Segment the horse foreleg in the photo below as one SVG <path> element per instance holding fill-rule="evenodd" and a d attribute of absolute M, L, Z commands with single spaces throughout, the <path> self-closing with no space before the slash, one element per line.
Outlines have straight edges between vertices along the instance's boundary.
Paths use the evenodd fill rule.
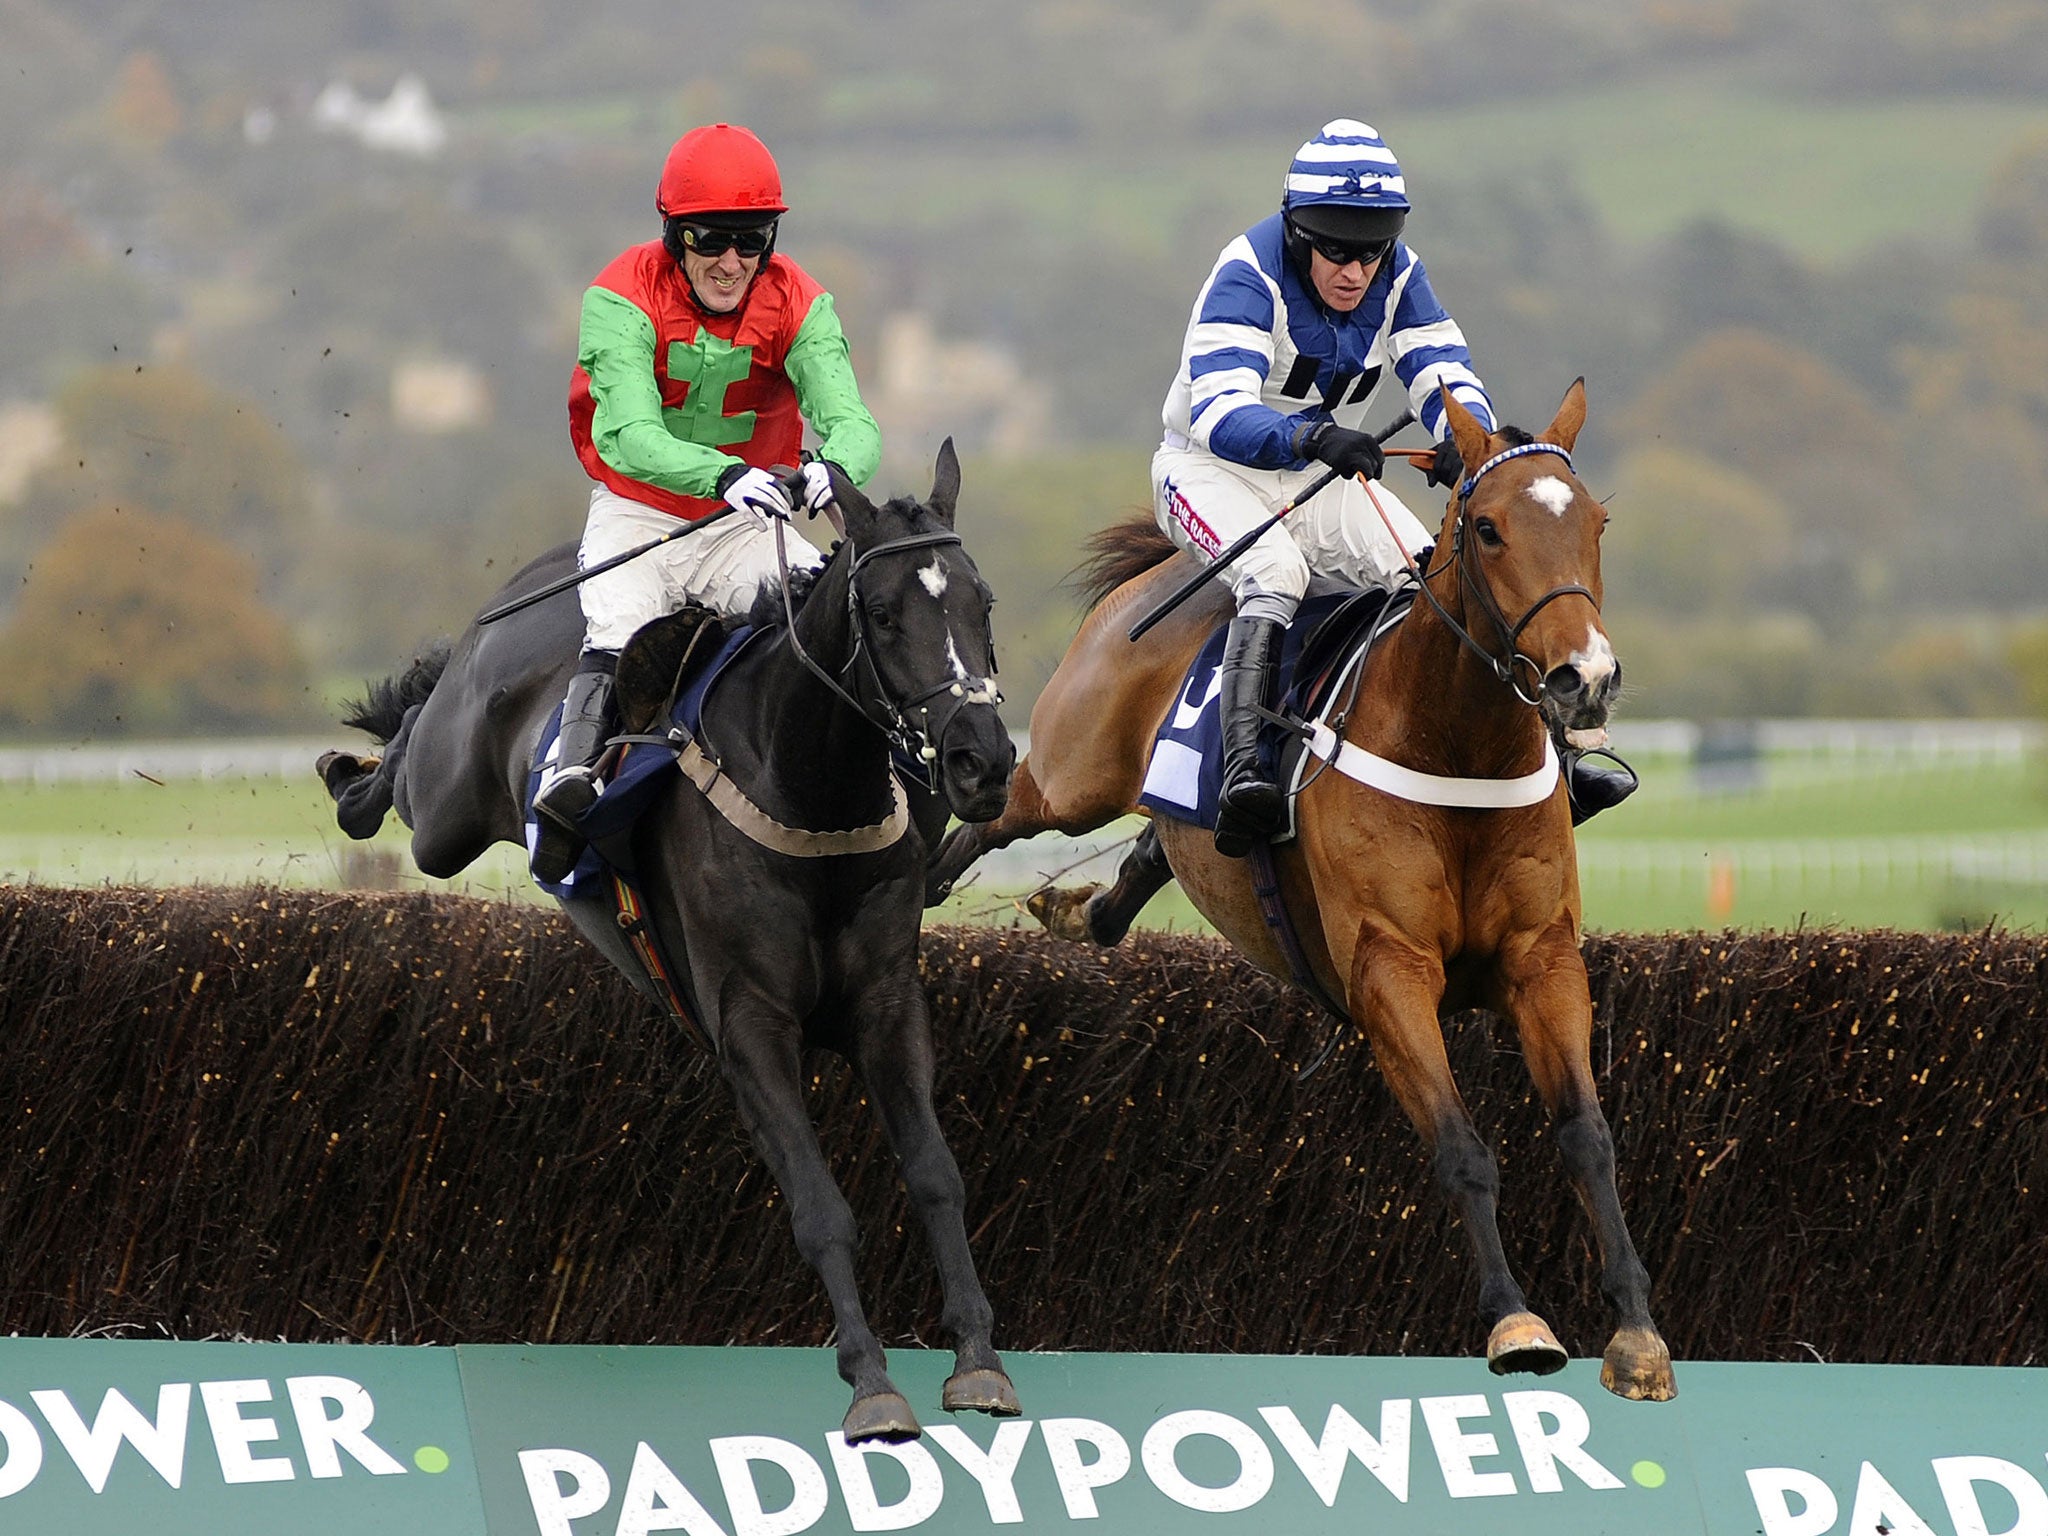
<path fill-rule="evenodd" d="M 1502 957 L 1503 1008 L 1518 1030 L 1532 1078 L 1551 1115 L 1563 1163 L 1595 1227 L 1602 1262 L 1601 1289 L 1615 1315 L 1618 1326 L 1603 1355 L 1602 1384 L 1628 1399 L 1667 1400 L 1677 1394 L 1669 1350 L 1653 1321 L 1649 1307 L 1649 1278 L 1630 1237 L 1616 1190 L 1614 1146 L 1609 1126 L 1599 1104 L 1590 1059 L 1592 1009 L 1583 959 L 1567 927 L 1548 929 L 1532 943 Z"/>
<path fill-rule="evenodd" d="M 841 1428 L 849 1442 L 867 1439 L 902 1440 L 917 1437 L 922 1431 L 908 1403 L 887 1374 L 884 1352 L 863 1314 L 855 1282 L 854 1257 L 858 1236 L 854 1213 L 830 1174 L 802 1099 L 798 1034 L 793 1025 L 767 1014 L 729 1008 L 722 1019 L 708 1020 L 721 1044 L 720 1065 L 751 1138 L 787 1200 L 797 1247 L 825 1285 L 836 1321 L 838 1370 L 855 1395 Z"/>
<path fill-rule="evenodd" d="M 1016 764 L 1003 813 L 991 822 L 961 824 L 948 833 L 927 861 L 925 907 L 937 906 L 949 896 L 960 876 L 982 856 L 1052 828 L 1056 824 L 1048 818 L 1046 802 L 1031 774 L 1028 756 Z"/>
<path fill-rule="evenodd" d="M 933 1063 L 928 1013 L 913 971 L 908 985 L 882 985 L 860 1003 L 859 1063 L 867 1090 L 881 1114 L 912 1204 L 925 1231 L 940 1274 L 943 1299 L 941 1327 L 956 1351 L 956 1368 L 942 1390 L 942 1407 L 948 1412 L 975 1410 L 1010 1417 L 1020 1413 L 1016 1392 L 992 1343 L 993 1313 L 973 1263 L 964 1221 L 965 1184 L 937 1119 L 932 1097 Z"/>
<path fill-rule="evenodd" d="M 1353 952 L 1348 1001 L 1353 1015 L 1368 1030 L 1377 1062 L 1392 1091 L 1431 1150 L 1434 1173 L 1456 1209 L 1480 1276 L 1479 1307 L 1489 1331 L 1487 1358 L 1492 1372 L 1548 1374 L 1565 1366 L 1568 1358 L 1546 1323 L 1532 1312 L 1507 1263 L 1497 1224 L 1499 1176 L 1495 1154 L 1478 1133 L 1453 1079 L 1438 1017 L 1446 980 L 1439 956 L 1390 939 L 1364 935 Z"/>

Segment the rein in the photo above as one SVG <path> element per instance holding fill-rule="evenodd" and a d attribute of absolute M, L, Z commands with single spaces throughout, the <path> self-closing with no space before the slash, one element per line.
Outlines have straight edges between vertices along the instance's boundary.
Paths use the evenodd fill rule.
<path fill-rule="evenodd" d="M 1534 659 L 1519 649 L 1519 638 L 1531 621 L 1549 604 L 1566 596 L 1582 596 L 1599 608 L 1589 588 L 1575 583 L 1552 588 L 1534 603 L 1510 626 L 1488 583 L 1473 573 L 1464 537 L 1472 496 L 1480 480 L 1490 471 L 1514 459 L 1545 453 L 1563 458 L 1568 469 L 1572 467 L 1571 455 L 1563 447 L 1541 441 L 1514 446 L 1488 459 L 1460 483 L 1456 516 L 1452 526 L 1452 548 L 1447 564 L 1455 564 L 1462 587 L 1473 596 L 1503 642 L 1506 655 L 1495 655 L 1450 613 L 1428 584 L 1447 567 L 1424 572 L 1406 549 L 1376 497 L 1372 501 L 1425 597 L 1445 626 L 1527 705 L 1538 706 L 1546 695 L 1546 681 Z M 1534 676 L 1533 688 L 1523 687 L 1523 666 Z"/>

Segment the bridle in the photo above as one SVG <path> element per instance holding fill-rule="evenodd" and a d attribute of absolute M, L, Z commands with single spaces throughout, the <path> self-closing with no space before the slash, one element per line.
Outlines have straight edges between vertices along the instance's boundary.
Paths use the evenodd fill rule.
<path fill-rule="evenodd" d="M 984 612 L 985 640 L 992 672 L 980 678 L 948 678 L 905 698 L 894 697 L 878 671 L 859 587 L 863 570 L 876 558 L 962 544 L 960 537 L 952 531 L 930 532 L 882 542 L 852 556 L 847 578 L 849 653 L 836 678 L 806 651 L 797 633 L 782 520 L 776 520 L 776 546 L 789 639 L 797 658 L 827 687 L 879 730 L 906 765 L 916 764 L 926 790 L 938 791 L 938 765 L 945 736 L 962 708 L 971 704 L 999 706 L 1003 697 L 995 682 L 996 667 L 992 623 Z M 932 702 L 949 696 L 954 701 L 933 729 Z M 850 689 L 844 680 L 853 672 Z"/>
<path fill-rule="evenodd" d="M 1519 648 L 1519 637 L 1540 611 L 1561 597 L 1583 596 L 1599 611 L 1599 602 L 1586 586 L 1575 583 L 1556 586 L 1535 601 L 1516 622 L 1510 625 L 1481 570 L 1476 573 L 1465 536 L 1473 493 L 1483 476 L 1511 460 L 1537 454 L 1557 455 L 1570 470 L 1573 460 L 1565 447 L 1543 442 L 1533 442 L 1509 448 L 1485 461 L 1460 483 L 1447 565 L 1456 565 L 1461 585 L 1488 618 L 1502 647 L 1501 655 L 1485 646 L 1447 610 L 1428 584 L 1447 567 L 1441 565 L 1434 571 L 1419 570 L 1412 556 L 1402 551 L 1425 599 L 1460 641 L 1527 705 L 1539 706 L 1547 695 L 1547 680 L 1539 662 Z M 1525 676 L 1534 680 L 1525 688 Z"/>

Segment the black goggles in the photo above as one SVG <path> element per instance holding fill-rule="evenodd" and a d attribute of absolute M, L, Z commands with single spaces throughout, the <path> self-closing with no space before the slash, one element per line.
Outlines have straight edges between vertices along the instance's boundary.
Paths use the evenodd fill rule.
<path fill-rule="evenodd" d="M 774 223 L 749 229 L 726 229 L 685 222 L 680 225 L 682 242 L 691 251 L 707 258 L 720 256 L 730 249 L 743 258 L 759 257 L 767 250 L 775 231 Z"/>
<path fill-rule="evenodd" d="M 1349 242 L 1300 230 L 1298 231 L 1314 251 L 1336 266 L 1343 267 L 1355 262 L 1370 266 L 1379 261 L 1385 256 L 1394 242 L 1392 238 L 1369 242 Z"/>

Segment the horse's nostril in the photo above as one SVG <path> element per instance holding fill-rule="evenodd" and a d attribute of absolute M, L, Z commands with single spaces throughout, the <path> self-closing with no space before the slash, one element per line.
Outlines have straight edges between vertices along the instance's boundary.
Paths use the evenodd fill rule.
<path fill-rule="evenodd" d="M 1576 667 L 1567 664 L 1553 669 L 1545 681 L 1546 692 L 1561 699 L 1575 699 L 1582 693 L 1584 688 L 1583 678 Z"/>

